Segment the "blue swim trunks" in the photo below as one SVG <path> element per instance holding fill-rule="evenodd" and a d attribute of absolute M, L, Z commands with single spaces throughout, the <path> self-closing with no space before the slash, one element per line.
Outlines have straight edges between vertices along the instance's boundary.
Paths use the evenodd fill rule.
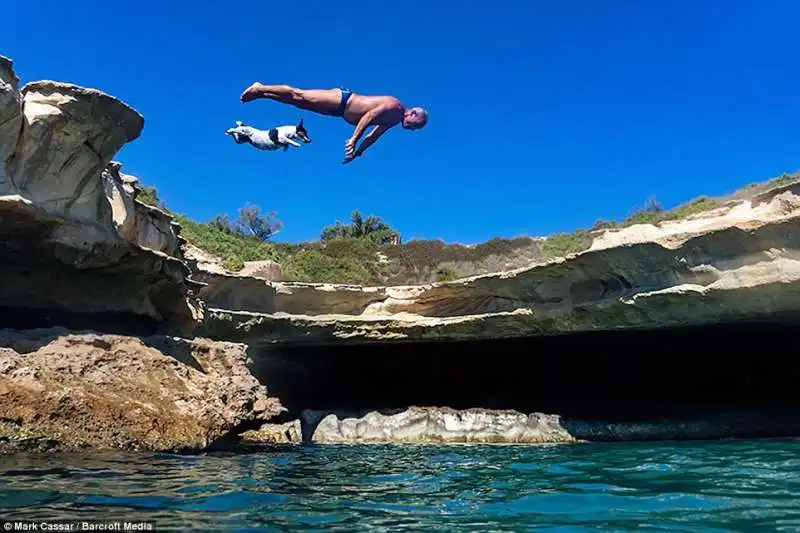
<path fill-rule="evenodd" d="M 341 99 L 338 107 L 336 111 L 337 116 L 343 116 L 348 102 L 353 93 L 352 91 L 344 87 L 340 87 L 341 93 Z"/>

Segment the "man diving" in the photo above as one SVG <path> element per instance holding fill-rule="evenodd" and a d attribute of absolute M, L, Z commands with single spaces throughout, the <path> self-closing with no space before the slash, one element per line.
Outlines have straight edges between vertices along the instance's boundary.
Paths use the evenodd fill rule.
<path fill-rule="evenodd" d="M 372 96 L 360 95 L 346 89 L 300 89 L 285 85 L 265 85 L 256 81 L 240 95 L 240 100 L 244 103 L 261 98 L 266 98 L 324 115 L 340 117 L 355 127 L 353 134 L 345 143 L 345 164 L 360 156 L 385 133 L 401 122 L 404 129 L 415 130 L 423 128 L 428 120 L 427 111 L 420 107 L 406 108 L 397 98 L 390 96 Z M 356 145 L 369 126 L 374 126 L 357 149 Z"/>

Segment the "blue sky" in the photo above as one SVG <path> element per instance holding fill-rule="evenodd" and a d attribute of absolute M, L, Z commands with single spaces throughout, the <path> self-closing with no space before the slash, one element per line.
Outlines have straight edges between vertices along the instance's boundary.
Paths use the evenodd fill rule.
<path fill-rule="evenodd" d="M 99 88 L 127 102 L 146 117 L 143 135 L 117 154 L 124 170 L 157 187 L 171 208 L 202 221 L 250 202 L 276 212 L 285 226 L 279 240 L 299 241 L 317 238 L 322 226 L 347 217 L 353 209 L 381 216 L 408 238 L 441 238 L 450 242 L 480 242 L 496 236 L 541 235 L 591 225 L 597 218 L 620 219 L 653 195 L 668 207 L 702 194 L 720 194 L 800 167 L 800 71 L 796 68 L 799 3 L 794 0 L 746 1 L 533 0 L 512 2 L 407 0 L 403 2 L 256 1 L 216 2 L 86 0 L 77 9 L 45 0 L 28 0 L 5 5 L 1 54 L 11 57 L 22 80 L 53 79 Z M 238 94 L 255 80 L 308 88 L 346 86 L 365 94 L 393 94 L 408 104 L 428 107 L 431 122 L 420 133 L 394 129 L 357 161 L 343 166 L 344 144 L 353 128 L 337 118 L 318 116 L 266 100 L 241 105 Z M 287 153 L 263 153 L 235 143 L 223 134 L 237 119 L 262 128 L 296 121 L 303 117 L 314 143 Z"/>

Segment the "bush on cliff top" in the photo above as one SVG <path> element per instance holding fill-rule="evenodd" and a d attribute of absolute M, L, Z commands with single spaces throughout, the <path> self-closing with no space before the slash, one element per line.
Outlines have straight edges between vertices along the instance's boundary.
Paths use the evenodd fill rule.
<path fill-rule="evenodd" d="M 233 271 L 242 269 L 245 261 L 270 260 L 280 262 L 282 258 L 280 248 L 273 243 L 266 242 L 256 237 L 243 235 L 229 231 L 214 221 L 200 223 L 193 221 L 182 215 L 174 215 L 176 221 L 181 225 L 181 235 L 189 242 L 209 253 L 221 258 L 226 268 Z"/>
<path fill-rule="evenodd" d="M 230 234 L 242 237 L 252 237 L 262 241 L 268 240 L 275 236 L 283 227 L 282 222 L 276 219 L 277 214 L 273 211 L 262 215 L 259 207 L 248 204 L 238 210 L 238 216 L 235 220 L 231 221 L 226 214 L 216 216 L 210 223 L 219 229 Z"/>
<path fill-rule="evenodd" d="M 378 244 L 384 245 L 389 244 L 399 244 L 400 240 L 400 234 L 377 216 L 371 215 L 365 219 L 358 210 L 354 210 L 351 216 L 351 223 L 345 224 L 337 220 L 333 225 L 327 226 L 321 232 L 321 240 L 326 241 L 338 238 L 367 239 Z"/>
<path fill-rule="evenodd" d="M 348 224 L 339 221 L 322 229 L 320 241 L 298 244 L 267 242 L 281 227 L 274 214 L 261 215 L 257 207 L 246 206 L 256 218 L 249 231 L 236 228 L 241 222 L 231 222 L 224 215 L 207 222 L 197 222 L 179 214 L 171 213 L 182 228 L 182 236 L 196 246 L 222 259 L 227 269 L 239 271 L 247 261 L 272 260 L 282 265 L 285 280 L 317 282 L 368 284 L 409 284 L 451 280 L 488 272 L 521 267 L 534 261 L 567 255 L 585 250 L 592 244 L 592 230 L 619 228 L 641 223 L 656 223 L 683 218 L 718 207 L 728 201 L 745 199 L 770 189 L 800 181 L 800 173 L 783 175 L 768 182 L 750 184 L 730 195 L 718 198 L 701 197 L 667 210 L 653 197 L 620 222 L 599 221 L 591 228 L 556 234 L 542 240 L 525 237 L 510 239 L 497 238 L 474 246 L 447 244 L 438 240 L 414 240 L 398 245 L 401 235 L 378 217 L 371 216 L 364 218 L 355 210 Z M 159 197 L 155 187 L 142 187 L 136 199 L 170 212 Z"/>

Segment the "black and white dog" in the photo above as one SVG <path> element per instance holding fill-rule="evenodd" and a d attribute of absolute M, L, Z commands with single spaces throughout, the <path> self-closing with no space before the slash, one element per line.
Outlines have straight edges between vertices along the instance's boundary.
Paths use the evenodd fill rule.
<path fill-rule="evenodd" d="M 240 121 L 236 121 L 236 126 L 227 130 L 226 135 L 231 135 L 237 144 L 242 144 L 247 143 L 261 150 L 273 151 L 281 149 L 288 150 L 289 145 L 296 147 L 302 146 L 296 141 L 298 140 L 306 144 L 310 143 L 311 141 L 301 119 L 297 125 L 287 125 L 269 129 L 270 130 L 261 130 L 244 124 Z"/>

